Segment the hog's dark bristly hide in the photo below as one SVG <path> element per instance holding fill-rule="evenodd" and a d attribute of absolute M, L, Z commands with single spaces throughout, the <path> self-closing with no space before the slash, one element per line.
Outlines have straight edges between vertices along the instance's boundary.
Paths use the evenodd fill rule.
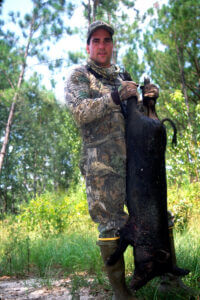
<path fill-rule="evenodd" d="M 131 284 L 132 289 L 137 290 L 143 286 L 154 277 L 169 273 L 182 276 L 187 274 L 188 272 L 173 265 L 171 256 L 167 209 L 167 190 L 165 161 L 166 139 L 166 130 L 163 122 L 158 119 L 155 110 L 155 102 L 145 100 L 144 105 L 149 105 L 149 114 L 151 117 L 146 116 L 139 112 L 136 97 L 127 101 L 126 135 L 127 149 L 127 203 L 129 214 L 129 219 L 126 225 L 120 231 L 120 235 L 119 246 L 115 253 L 111 256 L 107 263 L 109 266 L 115 264 L 118 259 L 126 249 L 128 245 L 134 246 L 134 258 L 135 268 Z M 172 120 L 166 119 L 162 121 L 168 121 L 174 126 Z"/>

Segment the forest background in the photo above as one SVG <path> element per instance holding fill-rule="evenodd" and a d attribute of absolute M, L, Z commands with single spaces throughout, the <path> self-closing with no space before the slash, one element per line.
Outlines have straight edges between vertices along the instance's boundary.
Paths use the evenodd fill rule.
<path fill-rule="evenodd" d="M 78 129 L 66 107 L 55 92 L 57 74 L 62 73 L 62 79 L 59 86 L 63 86 L 70 67 L 84 62 L 86 58 L 85 41 L 88 24 L 97 19 L 102 19 L 113 24 L 115 30 L 113 62 L 127 70 L 135 81 L 141 84 L 147 74 L 160 89 L 160 96 L 157 102 L 157 109 L 160 118 L 169 117 L 175 122 L 178 130 L 178 143 L 175 149 L 171 147 L 171 129 L 167 127 L 168 137 L 168 144 L 166 156 L 168 189 L 168 207 L 174 214 L 177 233 L 195 231 L 195 226 L 199 221 L 199 190 L 200 102 L 200 75 L 199 50 L 200 6 L 197 0 L 152 1 L 152 7 L 141 11 L 135 5 L 135 1 L 123 0 L 101 0 L 75 1 L 53 0 L 43 1 L 33 0 L 30 10 L 23 17 L 16 11 L 10 12 L 7 19 L 2 13 L 7 0 L 3 0 L 0 9 L 0 171 L 0 202 L 1 250 L 0 267 L 2 274 L 25 273 L 30 272 L 30 265 L 38 266 L 40 275 L 45 274 L 49 259 L 38 265 L 31 255 L 36 234 L 41 240 L 59 237 L 72 231 L 86 233 L 89 229 L 95 239 L 97 234 L 96 225 L 92 224 L 88 215 L 84 182 L 79 170 L 79 161 L 81 149 L 81 140 Z M 51 51 L 59 53 L 59 41 L 64 39 L 66 44 L 65 55 L 52 59 Z M 45 65 L 51 73 L 51 87 L 45 87 L 45 77 L 41 71 Z M 21 263 L 23 253 L 18 258 L 17 249 L 25 242 L 26 259 Z M 77 51 L 71 41 L 72 36 L 83 38 Z M 75 24 L 71 21 L 78 9 L 81 23 Z M 196 275 L 192 285 L 196 284 L 198 276 Z M 195 274 L 199 274 L 199 263 Z M 64 263 L 64 269 L 68 268 Z"/>

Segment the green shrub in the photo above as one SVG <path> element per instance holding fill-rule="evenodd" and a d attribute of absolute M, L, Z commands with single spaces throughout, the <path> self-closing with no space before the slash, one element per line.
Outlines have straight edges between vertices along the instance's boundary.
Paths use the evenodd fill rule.
<path fill-rule="evenodd" d="M 177 229 L 183 229 L 190 221 L 193 216 L 199 214 L 200 206 L 200 192 L 199 194 L 200 186 L 200 182 L 195 182 L 190 184 L 178 186 L 179 185 L 170 186 L 168 189 L 168 207 L 169 209 L 173 214 L 175 218 L 175 225 Z"/>
<path fill-rule="evenodd" d="M 29 204 L 24 205 L 23 203 L 20 208 L 21 212 L 17 218 L 17 222 L 26 227 L 28 231 L 36 231 L 40 234 L 46 237 L 52 234 L 58 234 L 63 232 L 76 221 L 82 216 L 88 216 L 86 196 L 85 194 L 84 185 L 79 185 L 75 191 L 70 191 L 68 194 L 64 193 L 46 193 L 37 197 L 37 198 L 30 201 Z"/>
<path fill-rule="evenodd" d="M 30 246 L 29 242 L 29 238 L 26 233 L 21 226 L 20 226 L 15 222 L 13 217 L 9 216 L 5 221 L 0 223 L 0 233 L 1 231 L 0 240 L 0 271 L 3 271 L 3 274 L 16 275 L 23 275 L 25 271 L 28 267 Z"/>
<path fill-rule="evenodd" d="M 20 210 L 22 211 L 17 218 L 17 222 L 24 226 L 29 232 L 34 231 L 43 236 L 47 237 L 52 234 L 57 234 L 65 232 L 68 228 L 85 226 L 86 222 L 89 227 L 98 227 L 94 224 L 93 224 L 88 213 L 88 206 L 86 198 L 85 185 L 82 183 L 77 186 L 75 190 L 71 189 L 67 194 L 59 192 L 57 193 L 46 193 L 37 197 L 36 199 L 31 200 L 29 204 L 21 205 Z M 195 182 L 190 184 L 174 185 L 168 187 L 168 208 L 173 214 L 175 218 L 175 225 L 178 230 L 184 228 L 190 220 L 192 216 L 199 214 L 199 198 L 200 182 Z"/>

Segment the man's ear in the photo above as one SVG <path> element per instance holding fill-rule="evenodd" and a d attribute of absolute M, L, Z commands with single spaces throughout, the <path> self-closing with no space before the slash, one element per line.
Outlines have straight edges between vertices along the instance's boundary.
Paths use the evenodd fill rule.
<path fill-rule="evenodd" d="M 90 54 L 89 45 L 87 44 L 86 46 L 86 50 L 88 54 Z"/>

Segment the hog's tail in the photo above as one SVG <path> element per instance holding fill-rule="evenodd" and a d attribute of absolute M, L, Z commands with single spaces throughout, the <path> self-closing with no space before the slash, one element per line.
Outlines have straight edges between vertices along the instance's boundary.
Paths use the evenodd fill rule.
<path fill-rule="evenodd" d="M 172 127 L 174 132 L 172 140 L 172 145 L 177 145 L 177 129 L 175 124 L 172 120 L 168 118 L 165 118 L 161 120 L 161 123 L 163 123 L 167 121 L 171 124 Z"/>

